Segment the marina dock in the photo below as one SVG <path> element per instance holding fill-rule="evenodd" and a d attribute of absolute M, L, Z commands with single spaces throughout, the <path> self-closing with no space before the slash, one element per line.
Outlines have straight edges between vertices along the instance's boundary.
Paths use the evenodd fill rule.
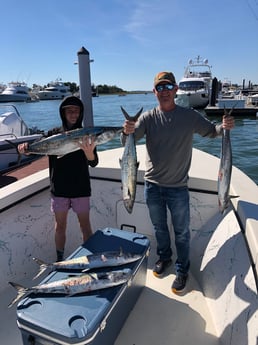
<path fill-rule="evenodd" d="M 244 108 L 234 108 L 233 113 L 234 116 L 243 117 L 247 117 L 245 116 L 252 117 L 257 117 L 258 119 L 258 107 L 246 105 L 245 106 Z M 222 116 L 224 113 L 224 108 L 221 108 L 217 106 L 210 106 L 208 105 L 204 110 L 207 116 L 210 117 Z M 232 108 L 227 108 L 225 109 L 229 110 Z"/>

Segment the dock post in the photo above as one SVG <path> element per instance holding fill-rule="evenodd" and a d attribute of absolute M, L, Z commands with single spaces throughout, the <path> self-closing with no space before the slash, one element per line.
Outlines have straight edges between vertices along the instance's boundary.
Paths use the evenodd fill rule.
<path fill-rule="evenodd" d="M 83 126 L 86 127 L 90 126 L 94 126 L 93 113 L 92 98 L 91 85 L 90 64 L 89 53 L 83 46 L 77 53 L 78 57 L 79 73 L 79 82 L 80 94 L 80 98 L 84 105 L 84 113 Z"/>
<path fill-rule="evenodd" d="M 213 77 L 212 83 L 212 87 L 210 101 L 210 106 L 215 106 L 217 97 L 218 95 L 218 82 L 216 76 L 214 79 Z"/>

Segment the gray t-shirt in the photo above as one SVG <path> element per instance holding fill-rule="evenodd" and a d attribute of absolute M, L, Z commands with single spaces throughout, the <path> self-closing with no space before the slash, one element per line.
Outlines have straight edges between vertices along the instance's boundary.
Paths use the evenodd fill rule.
<path fill-rule="evenodd" d="M 170 187 L 178 187 L 187 185 L 188 177 L 192 156 L 193 134 L 197 133 L 204 137 L 209 137 L 214 138 L 222 133 L 222 126 L 214 124 L 207 119 L 198 112 L 194 110 L 176 106 L 174 110 L 169 112 L 163 112 L 157 107 L 149 111 L 144 112 L 139 118 L 135 127 L 135 140 L 137 141 L 145 136 L 146 140 L 146 164 L 145 179 L 150 182 L 155 183 L 161 186 Z"/>

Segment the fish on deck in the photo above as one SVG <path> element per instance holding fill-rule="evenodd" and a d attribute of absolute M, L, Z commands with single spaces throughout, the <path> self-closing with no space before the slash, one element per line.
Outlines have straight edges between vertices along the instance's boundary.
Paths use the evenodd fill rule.
<path fill-rule="evenodd" d="M 119 161 L 121 168 L 121 177 L 122 183 L 123 199 L 124 205 L 128 213 L 132 213 L 133 208 L 136 194 L 137 172 L 138 172 L 139 162 L 137 162 L 137 155 L 135 141 L 134 133 L 127 135 L 123 155 Z M 127 120 L 136 122 L 142 112 L 143 108 L 140 109 L 135 116 L 131 116 L 121 107 L 122 112 Z"/>
<path fill-rule="evenodd" d="M 67 260 L 51 263 L 46 263 L 36 258 L 32 258 L 40 265 L 40 269 L 38 273 L 33 279 L 38 278 L 45 270 L 50 269 L 51 271 L 58 270 L 80 270 L 83 272 L 94 269 L 108 267 L 114 267 L 128 264 L 136 261 L 140 259 L 142 255 L 136 254 L 123 252 L 121 248 L 120 251 L 112 251 L 100 253 L 91 254 L 86 256 L 82 256 L 75 258 Z"/>
<path fill-rule="evenodd" d="M 18 301 L 30 293 L 41 294 L 64 294 L 68 296 L 72 296 L 77 294 L 84 293 L 96 290 L 109 288 L 120 285 L 126 282 L 130 279 L 132 273 L 131 269 L 127 268 L 126 269 L 114 271 L 105 272 L 89 274 L 85 274 L 77 275 L 63 279 L 47 283 L 37 285 L 30 287 L 25 287 L 19 284 L 13 282 L 9 282 L 10 285 L 14 287 L 17 291 L 17 296 L 12 300 L 8 306 L 8 308 L 12 307 Z"/>
<path fill-rule="evenodd" d="M 232 167 L 232 150 L 230 136 L 230 130 L 226 129 L 223 129 L 222 136 L 221 154 L 219 170 L 218 177 L 218 199 L 219 209 L 222 214 L 228 208 L 230 199 L 229 192 L 231 179 Z M 228 113 L 226 109 L 224 109 L 224 116 L 231 116 L 234 107 Z"/>
<path fill-rule="evenodd" d="M 62 133 L 56 134 L 51 136 L 29 144 L 25 152 L 26 154 L 53 155 L 62 156 L 80 149 L 80 145 L 86 137 L 94 139 L 95 145 L 100 145 L 105 143 L 111 140 L 122 131 L 122 127 L 86 127 L 82 128 L 76 129 Z"/>

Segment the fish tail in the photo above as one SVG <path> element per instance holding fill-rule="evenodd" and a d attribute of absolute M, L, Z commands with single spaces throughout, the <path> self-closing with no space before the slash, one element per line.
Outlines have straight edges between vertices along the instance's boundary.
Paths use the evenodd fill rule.
<path fill-rule="evenodd" d="M 38 273 L 33 279 L 34 280 L 40 276 L 49 266 L 50 265 L 37 258 L 33 258 L 33 260 L 37 262 L 38 265 L 40 265 L 40 269 Z"/>
<path fill-rule="evenodd" d="M 18 145 L 14 143 L 10 140 L 6 139 L 4 139 L 5 141 L 14 147 L 16 151 L 18 156 L 17 163 L 19 166 L 21 159 L 22 156 L 18 149 Z"/>
<path fill-rule="evenodd" d="M 23 286 L 13 282 L 9 282 L 9 284 L 15 288 L 17 292 L 17 296 L 9 303 L 8 308 L 12 307 L 13 305 L 21 299 L 22 299 L 24 295 L 26 295 L 29 290 L 29 289 Z"/>
<path fill-rule="evenodd" d="M 135 116 L 130 116 L 121 105 L 121 109 L 124 115 L 127 120 L 136 122 L 142 112 L 143 108 L 142 108 L 137 112 Z"/>
<path fill-rule="evenodd" d="M 227 111 L 225 105 L 224 106 L 224 115 L 227 116 L 231 116 L 232 113 L 238 102 L 237 100 L 234 105 L 233 103 L 233 105 L 229 112 Z"/>

